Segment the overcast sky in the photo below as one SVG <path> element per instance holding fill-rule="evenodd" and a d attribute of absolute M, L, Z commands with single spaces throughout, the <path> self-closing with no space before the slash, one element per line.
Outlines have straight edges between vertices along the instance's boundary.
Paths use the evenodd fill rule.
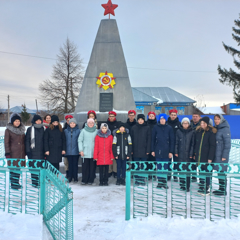
<path fill-rule="evenodd" d="M 223 49 L 222 42 L 237 48 L 236 42 L 232 38 L 232 28 L 234 24 L 234 20 L 239 18 L 240 8 L 239 0 L 234 1 L 226 0 L 117 0 L 111 1 L 119 6 L 115 11 L 116 16 L 110 18 L 116 18 L 127 64 L 131 83 L 133 87 L 153 86 L 164 87 L 169 87 L 193 99 L 202 94 L 207 106 L 219 106 L 233 101 L 232 88 L 222 85 L 218 79 L 217 68 L 218 64 L 226 68 L 233 67 L 233 58 Z M 26 57 L 11 54 L 1 53 L 6 52 L 52 58 L 56 58 L 59 51 L 59 47 L 63 44 L 67 37 L 77 45 L 84 63 L 88 63 L 96 35 L 101 19 L 108 18 L 103 16 L 104 10 L 100 5 L 108 0 L 32 0 L 26 1 L 0 0 L 0 107 L 7 107 L 7 95 L 10 95 L 11 107 L 21 104 L 25 102 L 28 108 L 35 108 L 35 99 L 39 97 L 38 86 L 43 80 L 50 78 L 55 60 Z M 161 70 L 149 70 L 151 69 L 163 69 Z"/>

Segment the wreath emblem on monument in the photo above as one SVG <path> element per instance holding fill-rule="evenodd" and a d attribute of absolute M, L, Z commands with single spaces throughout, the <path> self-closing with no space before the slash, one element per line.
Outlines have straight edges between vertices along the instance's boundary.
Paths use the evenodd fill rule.
<path fill-rule="evenodd" d="M 109 87 L 110 89 L 114 88 L 115 83 L 116 85 L 115 80 L 117 78 L 114 78 L 112 73 L 108 73 L 107 71 L 104 73 L 100 73 L 98 78 L 97 76 L 97 80 L 98 79 L 96 83 L 99 87 L 100 88 L 104 88 L 102 89 L 107 90 Z"/>

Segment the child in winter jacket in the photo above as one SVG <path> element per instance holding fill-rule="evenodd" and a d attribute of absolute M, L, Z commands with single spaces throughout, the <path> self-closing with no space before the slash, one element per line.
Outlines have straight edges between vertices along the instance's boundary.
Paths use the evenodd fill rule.
<path fill-rule="evenodd" d="M 78 127 L 77 122 L 75 118 L 71 118 L 69 121 L 69 125 L 67 127 L 64 131 L 66 138 L 66 152 L 65 156 L 67 157 L 68 161 L 68 168 L 69 166 L 68 173 L 68 179 L 70 183 L 74 178 L 74 182 L 78 182 L 78 161 L 79 157 L 78 144 L 78 139 L 80 132 L 79 128 Z"/>
<path fill-rule="evenodd" d="M 172 127 L 166 124 L 167 119 L 167 115 L 163 113 L 159 115 L 160 119 L 159 124 L 158 124 L 153 127 L 152 134 L 152 155 L 157 158 L 156 159 L 157 165 L 157 169 L 160 170 L 164 169 L 166 174 L 169 169 L 169 159 L 171 159 L 174 151 L 174 133 Z M 159 176 L 158 179 L 158 188 L 163 188 L 168 189 L 166 175 L 165 177 Z"/>
<path fill-rule="evenodd" d="M 182 164 L 182 169 L 185 170 L 189 171 L 189 164 L 186 163 L 193 162 L 193 158 L 194 138 L 194 131 L 191 127 L 190 124 L 190 120 L 187 118 L 183 118 L 181 122 L 182 127 L 181 125 L 179 128 L 176 133 L 175 154 L 178 160 L 179 164 L 175 164 L 177 165 L 177 170 L 180 171 L 179 167 L 182 162 L 187 164 Z M 185 178 L 181 178 L 181 171 L 180 173 L 180 186 L 181 190 L 187 190 L 187 192 L 189 192 L 190 182 L 190 176 L 186 177 L 187 181 L 185 181 Z"/>
<path fill-rule="evenodd" d="M 125 185 L 126 167 L 126 160 L 130 158 L 132 150 L 132 143 L 131 138 L 129 132 L 129 130 L 125 128 L 125 124 L 123 123 L 119 123 L 119 128 L 118 130 L 114 132 L 113 145 L 113 153 L 115 158 L 117 162 L 117 180 L 116 185 L 121 185 L 119 184 Z"/>
<path fill-rule="evenodd" d="M 210 174 L 208 169 L 207 168 L 209 164 L 211 164 L 215 157 L 216 147 L 216 135 L 217 129 L 209 125 L 209 118 L 204 116 L 201 120 L 200 125 L 201 126 L 197 127 L 195 135 L 194 152 L 195 161 L 197 162 L 199 170 L 202 175 L 206 174 L 206 178 L 200 178 L 200 183 L 198 193 L 203 196 L 211 194 L 208 190 L 210 186 Z M 206 163 L 207 164 L 202 164 L 202 163 Z"/>
<path fill-rule="evenodd" d="M 103 186 L 103 185 L 107 186 L 108 184 L 108 177 L 109 165 L 113 165 L 113 160 L 114 158 L 112 150 L 113 136 L 112 137 L 111 132 L 108 128 L 108 126 L 106 123 L 102 123 L 95 139 L 94 154 L 93 158 L 97 161 L 97 165 L 99 166 L 100 180 L 100 184 L 98 185 Z"/>

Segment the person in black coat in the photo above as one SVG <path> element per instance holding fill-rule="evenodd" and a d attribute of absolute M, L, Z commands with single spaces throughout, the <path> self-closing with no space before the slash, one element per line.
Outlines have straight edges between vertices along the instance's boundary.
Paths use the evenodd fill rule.
<path fill-rule="evenodd" d="M 171 109 L 169 112 L 169 117 L 167 121 L 167 124 L 172 127 L 174 134 L 174 146 L 175 144 L 176 138 L 176 134 L 177 130 L 181 127 L 181 124 L 177 115 L 178 111 L 175 109 Z M 177 157 L 176 157 L 173 152 L 173 163 L 174 162 L 178 162 L 178 161 Z M 175 175 L 174 177 L 174 181 L 178 182 L 178 179 Z M 176 163 L 174 166 L 174 170 L 177 170 L 177 166 Z M 169 159 L 169 160 L 171 163 L 172 159 Z M 171 177 L 169 175 L 169 181 Z"/>
<path fill-rule="evenodd" d="M 180 171 L 182 171 L 179 167 L 180 163 L 184 163 L 193 162 L 194 139 L 194 131 L 190 126 L 190 120 L 187 118 L 183 118 L 181 123 L 182 127 L 179 128 L 176 133 L 175 154 L 176 157 L 178 157 L 178 171 Z M 180 184 L 181 190 L 187 190 L 189 193 L 190 183 L 190 176 L 186 176 L 187 180 L 186 182 L 184 178 L 180 178 Z M 188 167 L 189 167 L 189 164 L 182 164 L 182 170 L 190 171 Z M 180 172 L 180 176 L 181 176 L 181 172 Z"/>
<path fill-rule="evenodd" d="M 145 117 L 144 114 L 138 114 L 137 117 L 137 124 L 133 126 L 131 130 L 132 146 L 133 160 L 136 161 L 140 161 L 147 162 L 148 156 L 151 152 L 151 135 L 150 128 L 145 121 Z M 143 178 L 139 177 L 138 176 L 136 183 L 137 185 L 141 183 L 139 182 Z"/>
<path fill-rule="evenodd" d="M 51 123 L 48 129 L 45 131 L 44 136 L 44 145 L 45 155 L 47 155 L 47 159 L 58 171 L 59 169 L 59 164 L 62 160 L 62 154 L 63 156 L 66 152 L 66 140 L 64 132 L 60 123 L 59 122 L 59 118 L 55 115 L 53 115 L 51 119 Z"/>
<path fill-rule="evenodd" d="M 161 170 L 163 167 L 165 171 L 170 169 L 169 168 L 169 159 L 171 159 L 174 151 L 174 135 L 172 127 L 166 124 L 167 116 L 166 114 L 160 114 L 160 123 L 155 126 L 154 127 L 152 133 L 152 155 L 157 158 L 156 159 L 157 165 L 157 170 Z M 158 187 L 161 188 L 161 187 L 168 188 L 166 178 L 160 177 L 158 177 L 159 181 Z M 160 162 L 168 162 L 164 164 Z"/>
<path fill-rule="evenodd" d="M 147 124 L 150 128 L 151 135 L 152 137 L 152 131 L 154 126 L 157 125 L 156 115 L 155 112 L 151 111 L 148 113 L 148 117 Z M 156 158 L 151 154 L 149 154 L 148 157 L 148 161 L 151 162 L 155 162 L 156 160 Z M 150 169 L 155 169 L 156 166 L 151 164 L 148 164 L 148 169 L 147 167 L 148 171 Z M 149 177 L 150 179 L 150 176 Z"/>
<path fill-rule="evenodd" d="M 125 124 L 121 123 L 120 125 L 119 123 L 119 128 L 114 134 L 112 149 L 113 147 L 113 154 L 117 162 L 117 180 L 116 185 L 121 185 L 119 184 L 125 185 L 126 167 L 126 163 L 130 158 L 132 151 L 132 142 L 131 137 L 129 133 L 129 130 L 125 128 Z"/>
<path fill-rule="evenodd" d="M 43 167 L 44 157 L 45 159 L 44 152 L 44 129 L 42 117 L 38 115 L 34 115 L 33 119 L 32 120 L 32 126 L 27 129 L 25 140 L 25 147 L 26 153 L 28 157 L 29 163 L 29 167 L 35 168 L 35 163 L 37 167 Z M 39 174 L 35 174 L 31 173 L 32 186 L 35 187 L 39 187 Z M 37 160 L 43 160 L 41 161 L 35 161 Z"/>
<path fill-rule="evenodd" d="M 69 165 L 68 160 L 66 156 L 64 156 L 64 164 L 66 173 L 66 177 L 68 180 L 69 176 Z M 65 118 L 66 121 L 63 128 L 63 133 L 67 128 L 68 130 L 69 122 L 73 117 L 72 115 L 71 115 L 66 115 Z"/>
<path fill-rule="evenodd" d="M 210 126 L 209 125 L 209 118 L 204 116 L 201 120 L 200 126 L 196 128 L 195 138 L 194 149 L 194 153 L 195 161 L 197 162 L 199 170 L 200 170 L 200 174 L 205 174 L 206 176 L 206 182 L 204 178 L 200 178 L 200 187 L 198 191 L 199 194 L 204 195 L 209 195 L 210 193 L 208 190 L 210 183 L 209 171 L 207 168 L 209 164 L 211 164 L 215 157 L 216 145 L 216 135 L 217 129 Z M 202 163 L 206 163 L 207 164 L 202 164 Z"/>
<path fill-rule="evenodd" d="M 213 194 L 218 195 L 227 195 L 227 190 L 226 192 L 227 186 L 227 180 L 226 173 L 228 166 L 223 164 L 227 164 L 229 161 L 229 156 L 231 148 L 231 136 L 230 127 L 226 119 L 220 114 L 216 114 L 214 117 L 215 128 L 217 129 L 216 138 L 216 152 L 215 156 L 214 163 L 225 163 L 220 165 L 222 168 L 220 172 L 218 173 L 219 179 L 218 177 L 219 185 L 219 189 L 212 192 Z M 219 171 L 219 165 L 215 165 L 213 169 Z"/>
<path fill-rule="evenodd" d="M 125 124 L 126 127 L 129 131 L 131 134 L 131 130 L 134 125 L 136 125 L 137 122 L 135 118 L 136 116 L 136 111 L 134 110 L 129 110 L 128 113 L 128 118 L 126 123 Z"/>

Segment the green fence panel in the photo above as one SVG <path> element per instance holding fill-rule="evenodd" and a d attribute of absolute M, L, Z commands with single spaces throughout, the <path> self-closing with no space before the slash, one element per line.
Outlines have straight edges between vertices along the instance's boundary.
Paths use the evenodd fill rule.
<path fill-rule="evenodd" d="M 159 169 L 156 169 L 156 162 L 148 162 L 151 166 L 149 171 L 145 162 L 127 162 L 126 208 L 126 220 L 130 220 L 131 208 L 131 176 L 133 176 L 132 182 L 133 188 L 133 211 L 132 213 L 134 218 L 148 216 L 150 211 L 153 214 L 157 214 L 161 217 L 168 217 L 168 211 L 172 217 L 179 216 L 184 218 L 209 219 L 212 221 L 225 218 L 236 218 L 240 212 L 240 163 L 201 163 L 196 167 L 196 163 L 170 163 L 170 170 L 164 167 L 169 162 L 162 162 L 157 164 Z M 187 191 L 187 181 L 190 181 L 190 192 Z M 179 179 L 176 183 L 174 179 L 175 176 Z M 174 165 L 178 165 L 177 169 L 174 169 Z M 168 177 L 171 181 L 167 184 Z M 192 180 L 197 178 L 197 182 Z"/>
<path fill-rule="evenodd" d="M 66 178 L 48 162 L 43 160 L 10 159 L 0 158 L 0 208 L 3 212 L 7 209 L 9 213 L 15 214 L 19 213 L 32 214 L 42 214 L 44 221 L 54 240 L 70 240 L 74 239 L 73 230 L 73 193 Z"/>

